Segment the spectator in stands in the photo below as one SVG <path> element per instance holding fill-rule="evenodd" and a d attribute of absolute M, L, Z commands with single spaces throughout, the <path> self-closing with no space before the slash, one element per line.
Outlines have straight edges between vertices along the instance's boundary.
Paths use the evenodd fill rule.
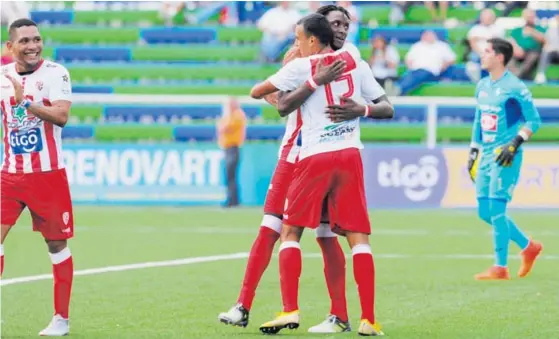
<path fill-rule="evenodd" d="M 470 50 L 466 67 L 469 77 L 475 82 L 479 81 L 481 74 L 481 69 L 480 64 L 481 56 L 485 49 L 487 44 L 487 40 L 493 38 L 504 38 L 505 34 L 505 30 L 496 24 L 496 16 L 493 10 L 488 8 L 481 11 L 480 16 L 480 22 L 472 27 L 469 31 L 467 37 L 468 46 Z"/>
<path fill-rule="evenodd" d="M 374 37 L 372 47 L 372 54 L 369 61 L 371 67 L 376 80 L 383 87 L 385 87 L 385 83 L 387 79 L 396 79 L 398 76 L 398 65 L 400 61 L 400 56 L 396 47 L 387 43 L 384 37 L 378 35 Z"/>
<path fill-rule="evenodd" d="M 545 41 L 545 28 L 536 24 L 536 15 L 534 10 L 527 8 L 523 10 L 522 15 L 525 21 L 525 25 L 512 30 L 511 34 L 514 51 L 510 66 L 511 71 L 520 78 L 526 80 L 531 80 L 531 74 L 535 69 L 541 54 L 542 47 Z"/>
<path fill-rule="evenodd" d="M 301 17 L 300 11 L 290 8 L 290 3 L 287 1 L 282 1 L 280 5 L 273 8 L 264 13 L 264 14 L 257 23 L 258 28 L 263 32 L 263 36 L 261 46 L 262 61 L 267 62 L 276 62 L 281 53 L 294 39 L 294 29 L 297 22 Z"/>
<path fill-rule="evenodd" d="M 246 115 L 235 98 L 231 97 L 229 101 L 228 109 L 225 110 L 223 115 L 217 122 L 218 143 L 225 153 L 227 192 L 227 199 L 225 203 L 225 207 L 234 207 L 239 205 L 239 198 L 237 177 L 240 155 L 240 148 L 245 141 L 246 131 Z"/>
<path fill-rule="evenodd" d="M 399 83 L 400 90 L 400 94 L 405 95 L 422 84 L 428 82 L 437 81 L 444 77 L 453 77 L 454 71 L 452 66 L 456 60 L 456 55 L 452 50 L 448 43 L 438 40 L 437 36 L 433 31 L 427 30 L 421 35 L 421 40 L 413 45 L 406 56 L 405 62 L 408 69 L 407 73 L 403 76 Z"/>
<path fill-rule="evenodd" d="M 354 5 L 353 5 L 351 1 L 337 1 L 337 5 L 342 7 L 347 10 L 351 17 L 351 21 L 346 41 L 350 42 L 357 45 L 359 42 L 359 31 L 360 13 L 358 8 Z"/>
<path fill-rule="evenodd" d="M 405 14 L 410 6 L 412 5 L 412 1 L 392 1 L 391 4 L 391 9 L 389 17 L 390 24 L 394 26 L 398 25 L 399 23 L 405 19 Z"/>
<path fill-rule="evenodd" d="M 539 63 L 538 68 L 538 72 L 535 79 L 535 82 L 540 84 L 546 82 L 547 80 L 545 75 L 545 71 L 550 63 L 559 64 L 559 15 L 555 15 L 555 25 L 550 24 L 546 32 L 545 39 L 545 43 Z"/>
<path fill-rule="evenodd" d="M 485 1 L 485 7 L 487 8 L 496 7 L 503 10 L 502 15 L 502 17 L 508 17 L 514 9 L 521 8 L 523 9 L 527 7 L 528 3 L 528 1 Z"/>
<path fill-rule="evenodd" d="M 425 1 L 424 3 L 426 8 L 428 9 L 431 14 L 433 22 L 443 22 L 447 19 L 448 5 L 449 5 L 448 1 Z M 440 17 L 437 13 L 436 8 L 437 4 L 440 10 Z"/>

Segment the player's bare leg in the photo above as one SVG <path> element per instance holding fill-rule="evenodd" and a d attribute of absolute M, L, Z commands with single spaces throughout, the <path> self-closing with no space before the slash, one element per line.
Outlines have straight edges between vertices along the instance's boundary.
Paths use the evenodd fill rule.
<path fill-rule="evenodd" d="M 4 268 L 4 247 L 3 249 L 4 242 L 12 226 L 10 225 L 1 225 L 0 247 L 0 279 L 2 275 Z"/>
<path fill-rule="evenodd" d="M 375 268 L 371 248 L 369 244 L 369 235 L 362 233 L 347 232 L 346 235 L 348 242 L 352 250 L 354 276 L 358 289 L 362 311 L 361 320 L 358 332 L 360 335 L 371 336 L 380 336 L 384 335 L 379 324 L 375 321 Z"/>
<path fill-rule="evenodd" d="M 54 290 L 54 315 L 51 321 L 47 327 L 38 334 L 42 336 L 63 336 L 69 334 L 69 307 L 73 276 L 73 260 L 70 250 L 67 246 L 67 240 L 45 240 L 48 246 L 49 253 L 53 266 Z"/>
<path fill-rule="evenodd" d="M 280 237 L 281 243 L 279 251 L 279 262 L 280 276 L 281 292 L 283 304 L 283 310 L 275 319 L 265 323 L 259 327 L 262 333 L 269 334 L 275 334 L 284 328 L 295 329 L 299 327 L 299 315 L 298 298 L 299 280 L 302 268 L 302 256 L 299 242 L 304 229 L 300 227 L 290 226 L 284 224 L 282 228 Z"/>

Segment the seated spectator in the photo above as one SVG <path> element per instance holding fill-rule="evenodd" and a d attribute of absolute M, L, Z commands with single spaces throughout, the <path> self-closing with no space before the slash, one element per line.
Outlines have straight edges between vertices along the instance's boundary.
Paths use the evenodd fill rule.
<path fill-rule="evenodd" d="M 484 9 L 480 14 L 480 23 L 473 26 L 469 31 L 467 37 L 468 45 L 471 51 L 468 56 L 468 62 L 466 66 L 466 69 L 472 81 L 477 82 L 481 76 L 481 69 L 480 64 L 481 56 L 485 49 L 487 44 L 487 40 L 493 38 L 504 38 L 505 34 L 504 29 L 495 23 L 496 19 L 495 12 L 491 9 Z"/>
<path fill-rule="evenodd" d="M 346 40 L 356 45 L 359 43 L 359 26 L 360 16 L 359 9 L 353 5 L 351 1 L 337 1 L 337 5 L 342 7 L 346 9 L 349 13 L 351 17 L 351 21 L 348 33 Z"/>
<path fill-rule="evenodd" d="M 511 14 L 513 10 L 519 8 L 523 9 L 527 7 L 528 3 L 528 1 L 485 1 L 485 7 L 487 8 L 496 7 L 497 9 L 501 9 L 503 10 L 502 17 L 507 17 Z"/>
<path fill-rule="evenodd" d="M 525 21 L 525 25 L 512 30 L 511 34 L 514 51 L 510 66 L 511 71 L 521 79 L 526 80 L 531 80 L 531 75 L 535 68 L 540 57 L 543 44 L 545 41 L 545 28 L 542 27 L 536 24 L 536 13 L 532 10 L 527 8 L 523 10 L 522 15 Z"/>
<path fill-rule="evenodd" d="M 385 87 L 385 83 L 387 79 L 396 79 L 398 76 L 398 66 L 400 59 L 399 53 L 396 47 L 392 45 L 388 45 L 383 36 L 376 36 L 373 41 L 373 48 L 371 57 L 369 63 L 370 65 L 376 80 L 383 87 Z"/>
<path fill-rule="evenodd" d="M 389 17 L 390 25 L 395 26 L 405 19 L 405 14 L 409 8 L 412 4 L 412 2 L 410 1 L 392 1 L 391 4 L 391 9 Z"/>
<path fill-rule="evenodd" d="M 540 84 L 546 82 L 547 80 L 545 75 L 545 71 L 550 63 L 555 64 L 559 64 L 559 15 L 555 15 L 555 27 L 550 23 L 545 36 L 545 43 L 539 63 L 538 68 L 538 72 L 535 79 L 535 82 Z"/>
<path fill-rule="evenodd" d="M 287 1 L 282 1 L 280 5 L 273 8 L 264 13 L 257 23 L 258 28 L 263 32 L 263 37 L 261 43 L 261 49 L 262 61 L 267 62 L 273 62 L 277 61 L 281 53 L 294 39 L 294 29 L 296 24 L 301 17 L 301 15 L 299 11 L 290 8 L 290 3 Z"/>
<path fill-rule="evenodd" d="M 405 95 L 419 86 L 424 83 L 437 81 L 444 77 L 453 77 L 453 73 L 457 71 L 452 66 L 456 60 L 456 56 L 448 43 L 438 40 L 437 35 L 432 31 L 428 30 L 423 33 L 419 42 L 413 44 L 407 55 L 405 60 L 408 70 L 400 80 L 399 84 L 400 90 L 400 94 Z"/>

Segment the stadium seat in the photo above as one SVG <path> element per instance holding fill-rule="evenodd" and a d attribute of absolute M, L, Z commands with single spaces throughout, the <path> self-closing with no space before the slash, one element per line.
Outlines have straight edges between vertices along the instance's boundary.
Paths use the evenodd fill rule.
<path fill-rule="evenodd" d="M 435 27 L 425 27 L 382 27 L 374 28 L 370 29 L 369 35 L 370 39 L 377 35 L 383 36 L 387 41 L 391 41 L 393 39 L 397 40 L 399 44 L 400 43 L 410 44 L 419 41 L 422 34 L 424 30 L 429 29 L 435 32 L 439 39 L 447 41 L 448 37 L 448 32 L 445 28 Z"/>
<path fill-rule="evenodd" d="M 208 28 L 173 27 L 171 28 L 150 28 L 141 30 L 140 35 L 143 40 L 148 43 L 208 43 L 216 39 L 216 30 Z"/>
<path fill-rule="evenodd" d="M 92 126 L 87 126 L 83 125 L 85 126 L 67 126 L 63 129 L 62 130 L 62 137 L 66 139 L 90 139 L 94 137 L 94 127 Z"/>
<path fill-rule="evenodd" d="M 74 15 L 74 11 L 70 10 L 64 10 L 60 11 L 31 11 L 31 19 L 39 24 L 43 23 L 54 24 L 69 24 L 73 22 Z"/>
<path fill-rule="evenodd" d="M 138 106 L 123 105 L 119 106 L 108 106 L 104 108 L 103 116 L 107 122 L 140 122 L 150 120 L 161 122 L 172 122 L 173 120 L 186 118 L 191 119 L 218 119 L 222 114 L 223 107 L 219 105 L 184 105 L 176 106 L 150 105 Z M 262 109 L 258 106 L 250 106 L 246 105 L 243 109 L 250 120 L 260 116 Z"/>
<path fill-rule="evenodd" d="M 131 52 L 129 48 L 98 47 L 59 47 L 54 50 L 54 60 L 67 62 L 72 61 L 94 61 L 98 62 L 111 61 L 131 61 Z"/>

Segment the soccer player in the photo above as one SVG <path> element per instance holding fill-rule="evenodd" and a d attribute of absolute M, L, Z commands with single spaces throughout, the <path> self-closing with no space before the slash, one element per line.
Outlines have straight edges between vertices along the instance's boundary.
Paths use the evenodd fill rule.
<path fill-rule="evenodd" d="M 237 303 L 227 312 L 219 314 L 219 320 L 224 323 L 244 327 L 248 325 L 250 308 L 254 299 L 256 288 L 270 261 L 275 244 L 279 238 L 287 191 L 290 185 L 295 164 L 299 151 L 297 140 L 302 121 L 297 115 L 293 114 L 288 117 L 285 134 L 279 152 L 279 159 L 268 192 L 264 206 L 264 215 L 258 235 L 251 248 L 242 286 Z M 324 263 L 324 272 L 331 301 L 330 314 L 324 322 L 308 330 L 312 332 L 344 332 L 352 330 L 348 321 L 345 291 L 345 256 L 336 236 L 330 229 L 328 222 L 323 222 L 316 232 L 317 240 L 323 253 Z M 320 7 L 316 12 L 327 16 L 332 30 L 336 32 L 335 38 L 332 42 L 333 49 L 341 49 L 344 45 L 349 27 L 350 15 L 344 8 L 332 5 Z M 326 66 L 318 69 L 315 79 L 318 83 L 326 84 L 336 79 L 343 70 L 341 61 L 335 65 Z M 294 112 L 307 99 L 298 97 L 299 93 L 295 91 L 293 96 L 286 96 L 282 100 L 292 106 L 295 102 Z M 298 48 L 292 48 L 287 52 L 284 64 L 299 56 Z M 273 105 L 277 107 L 277 88 L 265 94 L 272 94 L 265 98 Z"/>
<path fill-rule="evenodd" d="M 251 96 L 258 98 L 272 86 L 281 91 L 295 91 L 301 84 L 305 84 L 315 92 L 299 110 L 302 121 L 301 134 L 301 147 L 292 182 L 288 190 L 280 240 L 280 278 L 283 310 L 277 318 L 264 324 L 260 328 L 263 333 L 276 333 L 285 328 L 297 328 L 299 324 L 298 289 L 302 260 L 299 242 L 304 228 L 315 229 L 319 226 L 324 198 L 328 200 L 328 212 L 332 229 L 338 233 L 346 236 L 353 253 L 354 274 L 358 287 L 362 310 L 359 334 L 374 336 L 383 334 L 375 320 L 374 309 L 374 264 L 368 237 L 370 229 L 365 197 L 362 162 L 359 150 L 363 147 L 360 138 L 358 118 L 340 123 L 333 122 L 325 111 L 327 105 L 334 106 L 349 97 L 353 100 L 374 96 L 370 92 L 375 86 L 371 69 L 365 64 L 360 62 L 361 58 L 357 48 L 342 49 L 334 52 L 328 44 L 333 38 L 333 33 L 326 18 L 319 14 L 312 14 L 299 21 L 296 27 L 296 41 L 303 57 L 289 63 L 263 83 L 255 86 L 251 92 Z M 318 65 L 335 63 L 343 60 L 344 73 L 333 82 L 322 86 L 313 78 Z"/>
<path fill-rule="evenodd" d="M 482 66 L 489 72 L 489 76 L 482 79 L 478 84 L 476 90 L 477 105 L 472 134 L 472 141 L 468 166 L 470 174 L 476 185 L 479 217 L 494 228 L 493 232 L 495 256 L 495 265 L 483 272 L 474 276 L 477 280 L 494 280 L 509 279 L 508 262 L 509 239 L 521 248 L 522 264 L 517 276 L 524 277 L 531 271 L 536 259 L 542 250 L 542 244 L 529 239 L 507 214 L 507 205 L 511 198 L 519 177 L 523 156 L 522 145 L 539 129 L 541 122 L 539 114 L 532 100 L 532 96 L 525 84 L 505 68 L 513 54 L 513 47 L 507 40 L 495 38 L 489 40 L 482 61 Z"/>
<path fill-rule="evenodd" d="M 69 187 L 62 156 L 61 132 L 68 119 L 71 102 L 71 83 L 69 73 L 62 65 L 42 59 L 43 42 L 37 26 L 32 20 L 20 19 L 13 22 L 9 28 L 9 40 L 7 44 L 15 62 L 2 67 L 2 83 L 1 106 L 4 135 L 4 157 L 1 178 L 1 240 L 0 251 L 3 271 L 3 244 L 11 228 L 16 222 L 23 210 L 28 207 L 32 216 L 33 230 L 41 233 L 47 244 L 52 266 L 54 281 L 54 315 L 49 325 L 38 334 L 45 336 L 60 336 L 69 334 L 69 306 L 73 276 L 73 259 L 66 241 L 73 237 L 73 214 Z"/>

